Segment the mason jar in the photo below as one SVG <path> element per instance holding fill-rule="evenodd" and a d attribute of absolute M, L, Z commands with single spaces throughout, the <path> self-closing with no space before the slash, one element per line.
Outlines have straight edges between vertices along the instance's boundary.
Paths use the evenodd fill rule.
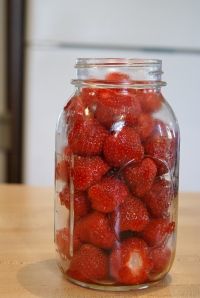
<path fill-rule="evenodd" d="M 161 80 L 162 70 L 162 60 L 120 59 L 86 59 L 81 58 L 76 61 L 77 78 L 72 80 L 74 87 L 74 93 L 66 103 L 59 117 L 56 132 L 55 196 L 55 241 L 59 267 L 69 281 L 82 286 L 95 289 L 117 291 L 145 288 L 159 281 L 168 273 L 174 260 L 176 243 L 178 196 L 179 157 L 179 128 L 174 112 L 162 94 L 161 88 L 167 84 Z"/>

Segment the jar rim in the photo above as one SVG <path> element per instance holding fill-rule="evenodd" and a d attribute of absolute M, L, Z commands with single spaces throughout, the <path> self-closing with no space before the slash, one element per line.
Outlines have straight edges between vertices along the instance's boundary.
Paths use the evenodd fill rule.
<path fill-rule="evenodd" d="M 75 68 L 83 68 L 102 67 L 128 67 L 145 67 L 156 66 L 160 68 L 162 67 L 162 60 L 158 59 L 150 59 L 130 58 L 77 58 L 75 66 Z"/>

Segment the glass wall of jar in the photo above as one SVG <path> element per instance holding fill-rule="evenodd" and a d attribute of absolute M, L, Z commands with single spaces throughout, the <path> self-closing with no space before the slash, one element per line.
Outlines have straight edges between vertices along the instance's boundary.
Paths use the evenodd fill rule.
<path fill-rule="evenodd" d="M 72 81 L 75 86 L 75 93 L 67 103 L 60 115 L 57 126 L 56 135 L 55 196 L 55 242 L 59 265 L 67 279 L 77 284 L 87 287 L 105 290 L 127 290 L 147 287 L 158 281 L 166 275 L 172 265 L 175 253 L 177 224 L 178 177 L 179 165 L 179 130 L 177 121 L 171 108 L 161 93 L 161 87 L 167 85 L 161 80 L 162 68 L 161 60 L 117 59 L 78 59 L 76 64 L 77 72 L 77 79 Z"/>

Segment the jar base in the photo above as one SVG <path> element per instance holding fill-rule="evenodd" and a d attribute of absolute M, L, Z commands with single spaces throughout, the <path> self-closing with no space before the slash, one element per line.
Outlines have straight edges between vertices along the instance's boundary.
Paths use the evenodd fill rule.
<path fill-rule="evenodd" d="M 129 291 L 146 289 L 155 285 L 159 283 L 164 277 L 156 281 L 153 281 L 142 284 L 134 285 L 118 285 L 110 284 L 106 285 L 105 283 L 101 285 L 102 284 L 97 284 L 87 283 L 80 281 L 74 279 L 70 277 L 65 274 L 65 278 L 69 281 L 73 283 L 82 287 L 91 289 L 95 290 L 104 291 L 114 291 L 118 292 L 123 291 Z"/>

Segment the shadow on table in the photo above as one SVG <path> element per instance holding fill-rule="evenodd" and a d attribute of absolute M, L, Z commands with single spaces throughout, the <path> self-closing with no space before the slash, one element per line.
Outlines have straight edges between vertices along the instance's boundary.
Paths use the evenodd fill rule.
<path fill-rule="evenodd" d="M 43 297 L 47 298 L 52 297 L 67 298 L 102 298 L 106 296 L 110 298 L 121 297 L 133 297 L 133 292 L 135 297 L 148 297 L 148 295 L 152 298 L 152 294 L 164 290 L 171 282 L 171 276 L 167 275 L 163 281 L 151 288 L 143 290 L 139 290 L 127 292 L 106 292 L 93 290 L 89 290 L 72 284 L 65 280 L 57 265 L 55 259 L 51 259 L 43 261 L 34 263 L 26 265 L 18 272 L 17 277 L 19 282 L 23 287 L 25 289 L 31 293 L 39 297 Z"/>

